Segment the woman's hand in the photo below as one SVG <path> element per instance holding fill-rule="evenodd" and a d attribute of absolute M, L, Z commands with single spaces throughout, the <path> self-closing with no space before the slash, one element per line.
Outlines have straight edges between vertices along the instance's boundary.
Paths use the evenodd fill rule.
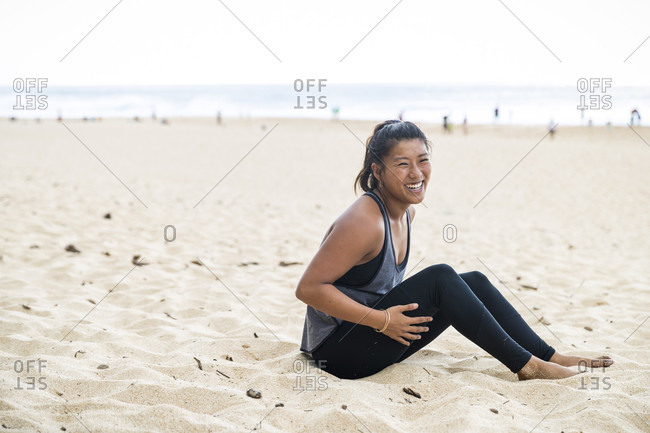
<path fill-rule="evenodd" d="M 432 317 L 428 316 L 409 317 L 403 314 L 403 312 L 418 309 L 418 304 L 413 303 L 411 304 L 394 306 L 387 309 L 390 314 L 390 321 L 387 328 L 383 333 L 393 339 L 405 345 L 410 346 L 410 340 L 417 340 L 421 338 L 419 333 L 429 331 L 429 328 L 425 326 L 416 326 L 416 325 L 432 321 Z"/>

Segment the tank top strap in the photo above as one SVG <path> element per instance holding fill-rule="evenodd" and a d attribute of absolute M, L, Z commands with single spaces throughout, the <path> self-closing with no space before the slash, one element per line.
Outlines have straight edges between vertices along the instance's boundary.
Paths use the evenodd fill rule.
<path fill-rule="evenodd" d="M 385 219 L 387 219 L 388 215 L 387 216 L 387 211 L 382 200 L 380 199 L 378 195 L 371 191 L 369 191 L 364 194 L 370 197 L 377 203 L 384 218 Z"/>
<path fill-rule="evenodd" d="M 396 262 L 397 261 L 396 252 L 394 251 L 393 244 L 392 232 L 388 215 L 388 213 L 382 200 L 373 191 L 369 191 L 364 194 L 374 199 L 377 203 L 383 216 L 385 228 L 385 233 L 384 248 L 388 248 L 393 256 L 392 263 L 398 270 L 403 272 L 409 257 L 410 252 L 411 219 L 409 209 L 406 210 L 407 220 L 407 249 L 405 257 L 403 261 L 399 266 Z"/>
<path fill-rule="evenodd" d="M 377 204 L 383 217 L 385 230 L 384 241 L 381 253 L 380 254 L 385 256 L 386 248 L 392 248 L 392 235 L 390 227 L 390 222 L 387 211 L 381 199 L 372 191 L 369 191 L 364 194 L 372 198 Z"/>

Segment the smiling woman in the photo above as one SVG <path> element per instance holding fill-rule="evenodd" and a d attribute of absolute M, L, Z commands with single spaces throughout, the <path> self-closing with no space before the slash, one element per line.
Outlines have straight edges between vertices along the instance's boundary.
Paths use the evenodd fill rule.
<path fill-rule="evenodd" d="M 433 265 L 402 282 L 410 250 L 411 221 L 415 218 L 415 205 L 423 201 L 430 177 L 429 144 L 423 132 L 414 123 L 391 120 L 377 125 L 367 142 L 363 167 L 354 184 L 365 192 L 330 227 L 318 251 L 305 271 L 296 290 L 297 298 L 308 304 L 304 326 L 301 350 L 311 355 L 321 368 L 340 378 L 360 378 L 375 374 L 391 364 L 402 361 L 424 347 L 451 325 L 462 334 L 499 360 L 522 380 L 536 378 L 554 379 L 572 376 L 577 372 L 566 367 L 580 364 L 604 368 L 614 363 L 608 356 L 595 359 L 561 355 L 540 338 L 482 273 L 476 271 L 458 274 L 447 264 Z"/>

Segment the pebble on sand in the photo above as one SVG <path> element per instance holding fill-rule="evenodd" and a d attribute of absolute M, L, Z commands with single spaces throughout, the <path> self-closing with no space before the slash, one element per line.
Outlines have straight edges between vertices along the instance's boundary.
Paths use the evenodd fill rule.
<path fill-rule="evenodd" d="M 421 394 L 411 388 L 405 387 L 404 386 L 403 391 L 405 393 L 413 396 L 419 399 L 421 398 Z"/>
<path fill-rule="evenodd" d="M 132 259 L 132 264 L 136 266 L 141 266 L 148 265 L 148 263 L 145 263 L 142 257 L 142 261 L 140 255 L 134 255 Z"/>
<path fill-rule="evenodd" d="M 260 399 L 262 396 L 261 392 L 258 391 L 254 389 L 251 389 L 247 390 L 247 396 L 252 397 L 250 398 Z"/>
<path fill-rule="evenodd" d="M 65 251 L 73 253 L 80 253 L 81 251 L 76 248 L 73 244 L 70 244 L 65 247 Z"/>

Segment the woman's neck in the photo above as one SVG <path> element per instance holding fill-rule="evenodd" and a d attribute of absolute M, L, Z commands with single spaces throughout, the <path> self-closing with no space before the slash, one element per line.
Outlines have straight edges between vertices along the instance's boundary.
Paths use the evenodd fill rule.
<path fill-rule="evenodd" d="M 376 194 L 380 197 L 387 211 L 389 218 L 395 221 L 398 221 L 402 219 L 410 205 L 411 204 L 400 202 L 391 197 L 389 193 L 384 192 L 379 186 L 375 190 Z"/>

